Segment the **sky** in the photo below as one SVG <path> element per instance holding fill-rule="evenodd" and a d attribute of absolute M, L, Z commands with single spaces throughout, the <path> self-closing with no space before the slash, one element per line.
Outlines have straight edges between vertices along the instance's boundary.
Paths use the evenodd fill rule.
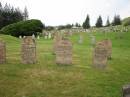
<path fill-rule="evenodd" d="M 87 15 L 88 13 L 90 17 L 90 24 L 94 26 L 97 19 L 101 14 L 103 21 L 104 25 L 106 22 L 108 15 L 111 22 L 112 20 L 115 15 L 115 14 L 119 14 L 121 18 L 122 19 L 130 16 L 130 0 L 0 0 L 1 3 L 2 1 L 2 4 L 8 3 L 15 7 L 19 7 L 22 10 L 24 10 L 25 6 L 27 7 L 29 14 L 29 19 L 38 19 L 42 21 L 45 25 L 58 26 L 56 25 L 74 24 L 77 22 L 81 24 L 83 23 Z"/>

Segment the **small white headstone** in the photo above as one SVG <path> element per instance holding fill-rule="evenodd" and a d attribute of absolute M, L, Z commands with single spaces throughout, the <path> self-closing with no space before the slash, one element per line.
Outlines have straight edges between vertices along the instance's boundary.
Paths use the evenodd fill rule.
<path fill-rule="evenodd" d="M 22 37 L 20 34 L 19 38 L 21 39 Z"/>
<path fill-rule="evenodd" d="M 51 33 L 48 34 L 48 39 L 51 39 Z"/>
<path fill-rule="evenodd" d="M 40 39 L 39 35 L 38 37 L 37 35 L 37 39 Z"/>
<path fill-rule="evenodd" d="M 32 38 L 35 39 L 35 35 L 33 33 Z"/>

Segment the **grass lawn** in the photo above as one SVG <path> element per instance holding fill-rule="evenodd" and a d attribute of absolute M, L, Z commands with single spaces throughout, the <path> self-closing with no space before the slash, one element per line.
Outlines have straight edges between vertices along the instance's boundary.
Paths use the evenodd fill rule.
<path fill-rule="evenodd" d="M 92 68 L 92 52 L 93 50 L 90 44 L 90 39 L 89 34 L 85 33 L 83 33 L 83 40 L 84 38 L 83 44 L 78 44 L 79 36 L 79 34 L 75 34 L 72 36 L 70 38 L 73 43 L 73 64 L 69 66 L 64 66 L 55 64 L 55 56 L 53 53 L 53 40 L 47 40 L 43 39 L 37 40 L 37 64 L 21 64 L 21 58 L 20 54 L 21 46 L 21 40 L 11 36 L 4 35 L 0 35 L 0 39 L 6 41 L 7 49 L 7 63 L 5 64 L 1 64 L 0 67 L 0 97 L 123 97 L 121 96 L 122 90 L 122 86 L 130 83 L 130 32 L 123 34 L 123 38 L 121 39 L 115 38 L 117 37 L 117 33 L 108 33 L 106 37 L 112 39 L 113 47 L 112 60 L 108 60 L 108 66 L 106 70 L 99 70 Z M 93 33 L 96 37 L 97 42 L 98 41 L 104 39 L 106 36 L 102 33 L 96 32 L 98 33 Z"/>

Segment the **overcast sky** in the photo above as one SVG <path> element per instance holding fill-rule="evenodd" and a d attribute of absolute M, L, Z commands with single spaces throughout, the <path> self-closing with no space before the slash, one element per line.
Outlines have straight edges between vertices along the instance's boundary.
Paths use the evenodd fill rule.
<path fill-rule="evenodd" d="M 19 7 L 23 10 L 26 5 L 29 13 L 29 18 L 32 19 L 40 19 L 46 25 L 54 25 L 52 26 L 66 24 L 70 23 L 70 24 L 78 22 L 78 23 L 82 24 L 82 23 L 85 19 L 87 14 L 91 15 L 90 16 L 90 19 L 91 25 L 95 25 L 95 21 L 96 21 L 98 16 L 101 15 L 103 19 L 103 22 L 106 23 L 106 20 L 109 15 L 110 20 L 112 20 L 115 14 L 120 14 L 121 18 L 124 18 L 130 16 L 130 0 L 0 0 L 3 4 L 6 2 L 16 7 Z"/>

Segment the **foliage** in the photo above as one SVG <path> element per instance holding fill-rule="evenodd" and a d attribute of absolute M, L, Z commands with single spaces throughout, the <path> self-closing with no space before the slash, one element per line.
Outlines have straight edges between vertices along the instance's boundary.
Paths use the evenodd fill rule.
<path fill-rule="evenodd" d="M 99 18 L 98 18 L 96 23 L 96 27 L 102 27 L 103 25 L 102 17 L 100 15 Z"/>
<path fill-rule="evenodd" d="M 124 26 L 129 26 L 130 24 L 130 17 L 128 17 L 126 18 L 122 21 L 122 23 Z"/>
<path fill-rule="evenodd" d="M 86 29 L 90 28 L 90 19 L 88 14 L 86 18 L 86 19 L 83 23 L 83 25 L 82 25 L 84 29 Z"/>
<path fill-rule="evenodd" d="M 9 4 L 6 3 L 4 6 L 0 3 L 0 28 L 1 28 L 7 25 L 21 21 L 24 19 L 23 12 L 18 8 L 14 8 L 14 7 L 9 5 Z M 27 12 L 27 7 L 26 10 Z"/>
<path fill-rule="evenodd" d="M 108 16 L 106 23 L 106 27 L 110 26 L 110 23 L 109 18 Z"/>
<path fill-rule="evenodd" d="M 49 31 L 54 30 L 54 27 L 52 26 L 47 26 L 46 25 L 45 30 Z"/>
<path fill-rule="evenodd" d="M 0 30 L 0 33 L 5 34 L 7 34 L 18 37 L 18 36 L 22 35 L 20 36 L 25 36 L 29 35 L 36 34 L 36 32 L 42 32 L 42 30 L 44 27 L 44 26 L 40 20 L 36 20 L 32 19 L 33 20 L 22 21 L 15 23 L 9 25 L 4 27 Z"/>
<path fill-rule="evenodd" d="M 121 22 L 120 15 L 115 15 L 112 23 L 113 26 L 120 25 L 121 25 Z"/>

